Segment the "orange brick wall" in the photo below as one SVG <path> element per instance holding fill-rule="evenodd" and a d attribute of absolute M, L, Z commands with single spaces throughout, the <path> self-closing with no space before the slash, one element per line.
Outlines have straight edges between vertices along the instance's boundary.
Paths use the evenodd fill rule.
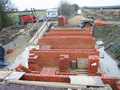
<path fill-rule="evenodd" d="M 30 53 L 32 53 L 36 55 L 38 55 L 39 66 L 41 67 L 46 66 L 57 66 L 58 68 L 59 64 L 59 58 L 61 54 L 65 54 L 69 55 L 69 62 L 73 60 L 76 60 L 78 58 L 88 58 L 89 55 L 95 55 L 99 56 L 99 51 L 96 49 L 91 50 L 93 49 L 88 50 L 90 49 L 85 50 L 87 49 L 81 49 L 83 50 L 79 49 L 57 49 L 43 50 L 38 50 L 40 49 L 36 50 L 32 49 L 31 51 L 30 49 Z"/>
<path fill-rule="evenodd" d="M 88 65 L 87 72 L 90 73 L 94 73 L 98 72 L 99 61 L 99 57 L 95 55 L 89 55 L 88 60 Z"/>
<path fill-rule="evenodd" d="M 72 31 L 82 31 L 80 32 L 85 31 L 83 32 L 87 31 L 85 32 L 90 32 L 90 30 L 88 30 L 81 28 L 83 29 L 79 28 L 73 28 L 69 27 L 71 28 L 50 28 L 50 32 L 56 31 L 56 32 L 69 31 L 69 32 Z"/>
<path fill-rule="evenodd" d="M 118 78 L 113 76 L 111 77 L 107 76 L 109 77 L 106 76 L 105 78 L 105 76 L 101 78 L 104 84 L 109 84 L 112 88 L 114 90 L 120 90 L 120 83 L 118 82 Z"/>
<path fill-rule="evenodd" d="M 45 34 L 45 36 L 91 36 L 92 38 L 92 33 L 90 32 L 86 32 L 74 31 L 69 32 L 67 31 L 68 32 L 64 31 L 62 32 L 50 32 Z"/>
<path fill-rule="evenodd" d="M 39 74 L 25 73 L 22 78 L 22 80 L 26 80 L 35 81 L 39 81 L 52 82 L 59 82 L 66 83 L 70 83 L 70 80 L 68 76 L 66 75 L 49 75 Z"/>
<path fill-rule="evenodd" d="M 40 49 L 42 45 L 51 45 L 51 49 L 91 49 L 95 48 L 95 39 L 93 37 L 85 36 L 87 37 L 77 36 L 46 36 L 48 37 L 44 37 L 40 39 L 39 40 L 39 47 Z"/>
<path fill-rule="evenodd" d="M 59 26 L 63 26 L 68 23 L 68 19 L 67 16 L 60 16 L 62 17 L 58 17 L 58 24 Z"/>
<path fill-rule="evenodd" d="M 28 60 L 28 69 L 33 71 L 37 71 L 39 69 L 39 65 L 38 56 L 34 54 L 30 54 Z"/>

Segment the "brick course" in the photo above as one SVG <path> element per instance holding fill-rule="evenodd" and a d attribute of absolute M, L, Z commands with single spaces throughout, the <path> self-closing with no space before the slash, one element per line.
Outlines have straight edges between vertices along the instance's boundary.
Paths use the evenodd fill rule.
<path fill-rule="evenodd" d="M 87 49 L 88 50 L 84 49 L 57 49 L 45 50 L 41 50 L 37 49 L 39 50 L 33 49 L 29 51 L 31 52 L 29 53 L 33 54 L 38 55 L 39 67 L 48 66 L 57 66 L 58 68 L 59 64 L 59 58 L 61 54 L 65 54 L 69 55 L 69 62 L 71 62 L 73 60 L 77 60 L 77 58 L 88 58 L 89 55 L 95 55 L 99 56 L 99 52 L 98 49 L 89 49 L 91 50 Z"/>
<path fill-rule="evenodd" d="M 40 39 L 39 40 L 39 47 L 40 49 L 42 45 L 51 45 L 51 49 L 91 49 L 95 48 L 95 38 L 87 36 L 86 37 L 82 36 L 46 36 L 48 37 L 44 37 Z"/>
<path fill-rule="evenodd" d="M 67 31 L 62 31 L 64 32 L 60 31 L 61 32 L 56 31 L 58 32 L 54 31 L 53 32 L 49 32 L 44 35 L 47 36 L 91 36 L 92 38 L 92 33 L 87 31 L 88 32 L 84 31 L 83 32 L 77 31 L 69 31 L 71 32 Z"/>

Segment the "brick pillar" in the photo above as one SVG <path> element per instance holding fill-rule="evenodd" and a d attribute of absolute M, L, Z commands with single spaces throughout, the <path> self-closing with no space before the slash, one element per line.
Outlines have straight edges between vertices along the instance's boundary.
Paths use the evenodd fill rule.
<path fill-rule="evenodd" d="M 59 73 L 68 73 L 69 67 L 69 55 L 60 55 L 59 64 Z"/>
<path fill-rule="evenodd" d="M 88 58 L 88 68 L 87 69 L 88 73 L 94 73 L 98 72 L 99 59 L 99 57 L 95 55 L 90 55 Z"/>
<path fill-rule="evenodd" d="M 28 60 L 28 69 L 33 71 L 37 71 L 39 69 L 39 65 L 38 60 L 37 61 L 38 56 L 34 54 L 30 54 Z"/>
<path fill-rule="evenodd" d="M 58 18 L 58 25 L 61 26 L 65 26 L 65 17 L 63 16 L 59 17 Z"/>

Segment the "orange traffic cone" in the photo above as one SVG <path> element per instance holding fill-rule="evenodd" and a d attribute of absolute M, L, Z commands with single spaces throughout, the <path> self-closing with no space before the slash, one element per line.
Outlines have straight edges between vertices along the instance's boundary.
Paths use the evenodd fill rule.
<path fill-rule="evenodd" d="M 106 22 L 100 20 L 96 20 L 95 22 L 94 20 L 94 23 L 100 26 L 107 24 Z"/>

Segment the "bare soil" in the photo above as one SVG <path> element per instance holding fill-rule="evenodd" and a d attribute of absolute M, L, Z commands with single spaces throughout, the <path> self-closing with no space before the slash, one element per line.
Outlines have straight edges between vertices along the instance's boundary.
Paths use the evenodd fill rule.
<path fill-rule="evenodd" d="M 84 17 L 80 15 L 74 17 L 68 21 L 68 24 L 77 24 L 82 20 L 80 19 L 84 19 Z"/>

